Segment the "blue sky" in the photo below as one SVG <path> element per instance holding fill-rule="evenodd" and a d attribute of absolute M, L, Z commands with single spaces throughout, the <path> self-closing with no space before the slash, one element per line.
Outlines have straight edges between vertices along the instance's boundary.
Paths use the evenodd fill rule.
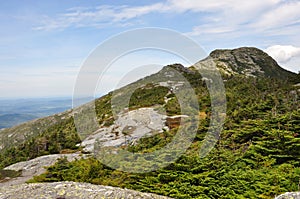
<path fill-rule="evenodd" d="M 298 73 L 300 69 L 300 0 L 254 0 L 250 1 L 228 0 L 212 0 L 208 1 L 200 0 L 167 0 L 163 1 L 137 0 L 116 1 L 98 0 L 45 0 L 41 1 L 31 0 L 0 1 L 0 87 L 1 97 L 34 97 L 57 96 L 71 96 L 78 71 L 85 59 L 101 42 L 114 35 L 130 29 L 149 27 L 157 27 L 175 30 L 190 37 L 202 46 L 208 53 L 212 50 L 218 48 L 234 48 L 242 46 L 253 46 L 263 49 L 279 62 L 283 67 Z M 163 64 L 178 62 L 173 56 L 160 56 L 156 53 L 150 53 L 153 57 L 147 57 L 147 61 Z M 143 60 L 146 57 L 136 55 L 131 58 Z M 130 63 L 126 61 L 122 69 L 126 70 Z M 111 89 L 109 84 L 107 90 Z"/>

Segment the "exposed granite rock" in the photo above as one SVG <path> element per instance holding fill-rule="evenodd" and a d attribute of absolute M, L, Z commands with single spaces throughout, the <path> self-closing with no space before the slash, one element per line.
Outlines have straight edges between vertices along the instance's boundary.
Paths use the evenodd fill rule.
<path fill-rule="evenodd" d="M 290 192 L 283 194 L 275 198 L 276 199 L 300 199 L 300 192 Z"/>
<path fill-rule="evenodd" d="M 150 136 L 157 132 L 162 132 L 162 129 L 166 128 L 165 121 L 167 116 L 159 113 L 152 108 L 141 108 L 133 111 L 120 113 L 115 123 L 108 127 L 104 127 L 100 128 L 92 134 L 85 138 L 81 144 L 86 152 L 94 152 L 94 145 L 96 141 L 100 142 L 103 146 L 108 147 L 118 147 L 124 145 L 129 143 L 127 142 L 133 143 L 142 137 L 146 136 Z"/>
<path fill-rule="evenodd" d="M 44 167 L 52 165 L 60 158 L 65 157 L 70 161 L 86 156 L 76 153 L 72 154 L 59 154 L 43 156 L 27 161 L 17 163 L 4 168 L 7 170 L 23 171 L 20 177 L 9 179 L 7 181 L 0 183 L 0 199 L 22 199 L 26 198 L 39 199 L 104 199 L 157 199 L 166 199 L 169 197 L 160 196 L 148 193 L 143 193 L 131 190 L 99 185 L 94 185 L 87 183 L 64 182 L 46 183 L 41 183 L 25 184 L 25 182 L 34 176 L 39 175 L 45 172 L 45 168 Z"/>
<path fill-rule="evenodd" d="M 56 182 L 54 183 L 44 183 L 30 184 L 26 184 L 7 186 L 0 187 L 0 199 L 22 199 L 26 198 L 39 199 L 169 199 L 166 197 L 148 193 L 143 193 L 131 190 L 107 186 L 95 185 L 90 184 L 86 183 L 64 182 Z"/>
<path fill-rule="evenodd" d="M 266 53 L 259 49 L 252 47 L 244 47 L 231 50 L 216 50 L 210 53 L 210 57 L 215 61 L 216 65 L 220 70 L 222 72 L 227 75 L 232 75 L 241 74 L 247 76 L 253 76 L 257 77 L 260 76 L 276 78 L 282 79 L 286 79 L 291 78 L 295 76 L 295 74 L 280 67 L 276 61 Z"/>
<path fill-rule="evenodd" d="M 177 72 L 182 73 L 189 74 L 193 74 L 196 72 L 192 70 L 189 70 L 191 69 L 185 67 L 181 64 L 175 63 L 177 64 L 168 65 L 163 68 L 160 72 L 165 74 L 166 73 L 171 72 L 175 69 Z"/>
<path fill-rule="evenodd" d="M 58 154 L 42 156 L 31 160 L 17 163 L 4 168 L 4 170 L 9 170 L 22 171 L 22 173 L 20 177 L 9 179 L 7 181 L 0 183 L 0 186 L 9 185 L 14 185 L 24 183 L 28 180 L 35 176 L 39 175 L 45 172 L 47 170 L 44 168 L 55 164 L 59 158 L 61 158 L 65 157 L 70 161 L 74 161 L 75 159 L 79 159 L 84 156 L 80 154 L 75 153 L 73 154 Z"/>

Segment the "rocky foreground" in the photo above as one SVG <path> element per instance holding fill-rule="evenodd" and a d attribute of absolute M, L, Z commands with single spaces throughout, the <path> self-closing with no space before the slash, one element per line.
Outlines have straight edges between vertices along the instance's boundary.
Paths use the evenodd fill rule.
<path fill-rule="evenodd" d="M 46 183 L 38 183 L 26 184 L 25 182 L 35 176 L 45 172 L 45 166 L 53 165 L 59 158 L 66 157 L 70 162 L 83 157 L 85 157 L 79 154 L 57 154 L 53 155 L 50 155 L 39 157 L 29 161 L 21 162 L 15 164 L 5 168 L 5 170 L 9 170 L 22 171 L 20 176 L 16 178 L 8 179 L 5 181 L 0 183 L 0 199 L 28 199 L 26 198 L 36 199 L 104 199 L 169 199 L 166 197 L 148 193 L 143 193 L 131 190 L 107 186 L 95 185 L 87 183 L 64 182 Z"/>
<path fill-rule="evenodd" d="M 27 184 L 11 185 L 0 187 L 0 199 L 22 199 L 26 198 L 37 199 L 170 199 L 170 198 L 153 194 L 147 193 L 143 193 L 131 190 L 99 185 L 94 185 L 86 183 L 64 182 L 56 182 L 54 183 L 45 183 Z"/>
<path fill-rule="evenodd" d="M 300 199 L 300 192 L 290 192 L 283 194 L 275 198 L 276 199 Z"/>
<path fill-rule="evenodd" d="M 85 156 L 82 155 L 77 153 L 73 153 L 75 154 L 56 154 L 43 156 L 27 161 L 17 163 L 4 168 L 4 170 L 8 170 L 21 171 L 21 175 L 19 177 L 15 178 L 9 178 L 1 182 L 0 181 L 0 186 L 13 185 L 22 184 L 36 176 L 40 175 L 46 171 L 45 167 L 48 167 L 55 164 L 59 158 L 61 158 L 66 157 L 68 161 L 74 161 L 75 159 L 79 159 Z"/>

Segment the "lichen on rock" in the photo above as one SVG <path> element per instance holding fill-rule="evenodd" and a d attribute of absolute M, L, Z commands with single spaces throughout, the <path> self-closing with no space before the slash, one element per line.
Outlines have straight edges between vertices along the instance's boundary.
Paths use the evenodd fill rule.
<path fill-rule="evenodd" d="M 93 185 L 88 183 L 62 182 L 57 182 L 53 183 L 45 183 L 27 184 L 13 185 L 0 187 L 0 199 L 22 199 L 26 198 L 37 199 L 171 199 L 167 197 L 149 193 L 143 193 L 131 190 L 118 188 L 114 187 L 97 185 Z"/>

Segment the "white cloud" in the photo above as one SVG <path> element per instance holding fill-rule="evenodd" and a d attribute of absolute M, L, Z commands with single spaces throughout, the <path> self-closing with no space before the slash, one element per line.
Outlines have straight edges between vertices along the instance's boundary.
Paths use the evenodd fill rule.
<path fill-rule="evenodd" d="M 95 8 L 72 8 L 68 9 L 66 13 L 61 14 L 54 17 L 44 16 L 41 21 L 41 25 L 35 28 L 35 30 L 49 30 L 64 29 L 70 27 L 91 27 L 100 28 L 109 25 L 113 24 L 117 24 L 121 26 L 127 21 L 152 12 L 162 12 L 167 10 L 168 8 L 161 3 L 157 3 L 149 5 L 141 6 L 135 6 L 131 7 L 127 6 L 111 6 L 107 5 L 99 6 Z"/>
<path fill-rule="evenodd" d="M 259 0 L 243 1 L 243 3 L 239 0 L 222 0 L 224 1 L 216 0 L 212 0 L 208 1 L 200 0 L 197 1 L 193 0 L 180 0 L 182 1 L 174 0 L 168 0 L 168 5 L 172 11 L 183 12 L 190 11 L 196 13 L 198 12 L 210 15 L 210 17 L 206 18 L 206 23 L 213 24 L 210 26 L 228 26 L 230 30 L 234 26 L 252 23 L 252 22 L 257 20 L 261 15 L 269 10 L 271 10 L 278 6 L 281 0 Z"/>
<path fill-rule="evenodd" d="M 200 0 L 197 1 L 193 0 L 180 0 L 182 1 L 174 0 L 168 0 L 168 3 L 170 7 L 174 10 L 181 11 L 181 12 L 188 11 L 188 10 L 196 12 L 219 11 L 231 13 L 238 12 L 252 12 L 250 13 L 256 12 L 269 6 L 271 6 L 275 5 L 281 1 L 279 0 L 258 0 L 246 1 L 242 3 L 238 0 L 222 0 L 224 1 L 216 0 L 212 0 L 208 1 Z"/>
<path fill-rule="evenodd" d="M 184 1 L 168 0 L 170 7 L 174 10 L 178 10 L 178 12 L 184 12 L 188 11 L 195 12 L 201 12 L 205 14 L 205 19 L 202 15 L 200 19 L 204 20 L 201 25 L 194 26 L 191 31 L 186 34 L 190 36 L 209 35 L 211 34 L 215 35 L 219 35 L 230 34 L 235 33 L 235 35 L 240 35 L 246 33 L 257 31 L 252 28 L 253 24 L 256 24 L 259 18 L 265 13 L 275 8 L 280 4 L 280 0 L 258 0 L 246 1 L 242 3 L 238 0 L 229 0 L 221 1 L 217 0 L 207 1 L 182 0 Z"/>
<path fill-rule="evenodd" d="M 273 58 L 284 68 L 290 71 L 297 73 L 300 71 L 300 47 L 296 47 L 291 45 L 275 45 L 267 48 L 265 51 L 267 53 Z"/>
<path fill-rule="evenodd" d="M 197 26 L 192 28 L 194 29 L 190 32 L 186 33 L 187 36 L 198 36 L 204 34 L 221 34 L 230 33 L 234 31 L 235 31 L 235 29 L 234 27 L 224 26 L 217 26 L 205 25 L 201 25 L 203 26 Z"/>
<path fill-rule="evenodd" d="M 54 17 L 44 16 L 41 21 L 41 25 L 35 28 L 37 30 L 43 30 L 64 29 L 70 27 L 102 27 L 106 25 L 117 24 L 123 23 L 129 20 L 131 20 L 150 13 L 163 13 L 168 12 L 179 13 L 191 11 L 195 13 L 199 12 L 206 13 L 210 13 L 214 15 L 207 18 L 207 22 L 218 22 L 222 23 L 226 20 L 226 24 L 231 24 L 234 22 L 244 22 L 248 20 L 257 13 L 263 11 L 267 8 L 276 4 L 280 0 L 254 0 L 241 4 L 239 0 L 227 0 L 222 1 L 216 0 L 206 1 L 202 0 L 198 1 L 192 0 L 184 0 L 180 1 L 174 0 L 168 0 L 165 2 L 141 6 L 113 6 L 105 5 L 94 8 L 86 8 L 80 7 L 68 9 L 66 13 L 60 14 Z"/>
<path fill-rule="evenodd" d="M 121 12 L 114 15 L 114 21 L 121 21 L 130 19 L 147 14 L 151 13 L 152 12 L 161 12 L 165 11 L 169 9 L 168 7 L 161 3 L 158 3 L 154 4 L 145 6 L 133 7 L 125 7 Z"/>
<path fill-rule="evenodd" d="M 268 47 L 265 51 L 267 53 L 273 58 L 280 63 L 285 63 L 289 61 L 293 58 L 298 57 L 300 57 L 300 49 L 299 47 L 295 47 L 290 45 L 276 45 Z"/>
<path fill-rule="evenodd" d="M 253 27 L 264 29 L 270 29 L 286 27 L 300 22 L 300 11 L 299 13 L 300 7 L 300 2 L 298 1 L 286 1 L 286 2 L 279 4 L 276 8 L 268 10 L 268 12 L 267 12 L 261 16 L 259 20 L 255 23 Z"/>
<path fill-rule="evenodd" d="M 159 14 L 164 13 L 171 13 L 180 14 L 184 12 L 189 12 L 193 14 L 192 17 L 199 17 L 199 24 L 195 24 L 186 35 L 191 36 L 200 36 L 211 42 L 220 39 L 226 42 L 226 39 L 233 40 L 240 37 L 247 37 L 256 36 L 259 34 L 262 36 L 294 36 L 300 33 L 298 26 L 294 24 L 300 23 L 300 1 L 272 0 L 258 0 L 246 1 L 242 3 L 238 0 L 212 0 L 208 1 L 200 0 L 166 0 L 159 3 L 150 4 L 141 6 L 132 6 L 122 5 L 116 6 L 104 5 L 97 7 L 87 7 L 69 8 L 66 12 L 53 17 L 45 16 L 40 26 L 36 27 L 37 30 L 51 30 L 64 29 L 72 27 L 90 27 L 101 28 L 110 25 L 124 26 L 132 24 L 137 21 L 132 20 L 145 15 L 155 13 Z M 285 62 L 297 54 L 298 49 L 285 46 L 274 46 L 267 49 L 280 63 Z"/>
<path fill-rule="evenodd" d="M 300 11 L 300 1 L 268 0 L 258 0 L 246 1 L 242 3 L 238 0 L 212 0 L 208 1 L 200 0 L 197 1 L 193 0 L 167 0 L 157 3 L 140 6 L 130 6 L 122 5 L 116 6 L 104 5 L 92 8 L 84 7 L 70 8 L 64 13 L 52 17 L 46 16 L 43 17 L 39 26 L 34 29 L 39 30 L 48 30 L 65 29 L 71 27 L 89 27 L 102 28 L 111 25 L 123 26 L 125 24 L 131 24 L 129 22 L 142 16 L 153 13 L 177 13 L 179 14 L 184 12 L 201 13 L 198 17 L 202 23 L 194 26 L 190 35 L 211 34 L 209 33 L 217 34 L 239 29 L 255 31 L 262 29 L 261 31 L 299 22 Z"/>

